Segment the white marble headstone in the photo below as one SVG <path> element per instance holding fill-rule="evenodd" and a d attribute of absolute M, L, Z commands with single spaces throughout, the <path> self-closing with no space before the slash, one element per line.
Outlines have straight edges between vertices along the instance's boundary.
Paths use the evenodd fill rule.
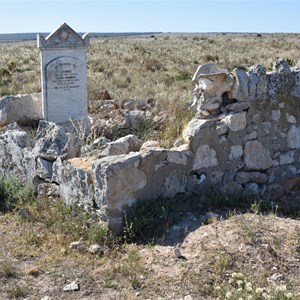
<path fill-rule="evenodd" d="M 58 27 L 55 31 L 48 35 L 46 38 L 39 34 L 37 35 L 38 47 L 41 51 L 41 69 L 43 104 L 43 118 L 48 121 L 59 123 L 67 122 L 71 120 L 86 120 L 88 115 L 87 90 L 86 57 L 86 49 L 89 43 L 89 37 L 87 33 L 81 37 L 70 27 L 65 23 Z"/>

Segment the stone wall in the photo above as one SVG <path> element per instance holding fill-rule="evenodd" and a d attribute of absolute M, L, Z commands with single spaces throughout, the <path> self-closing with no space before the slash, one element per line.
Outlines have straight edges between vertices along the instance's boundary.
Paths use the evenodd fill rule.
<path fill-rule="evenodd" d="M 291 69 L 285 61 L 279 60 L 274 64 L 274 71 L 267 73 L 263 66 L 252 67 L 248 72 L 237 68 L 230 73 L 211 64 L 199 67 L 193 79 L 196 85 L 194 106 L 198 109 L 196 115 L 189 123 L 183 132 L 181 140 L 171 149 L 162 149 L 156 142 L 142 142 L 132 134 L 113 142 L 99 139 L 80 155 L 80 141 L 77 135 L 56 124 L 44 121 L 40 123 L 35 141 L 31 140 L 28 134 L 16 125 L 8 125 L 0 140 L 0 170 L 2 174 L 15 174 L 23 179 L 32 181 L 36 184 L 38 192 L 53 195 L 60 195 L 69 205 L 80 205 L 89 211 L 94 211 L 106 221 L 115 233 L 121 232 L 125 214 L 136 202 L 154 200 L 160 197 L 170 198 L 179 193 L 200 193 L 211 187 L 218 191 L 249 196 L 257 195 L 267 200 L 278 198 L 289 192 L 300 183 L 300 109 L 300 70 L 296 68 Z M 99 152 L 95 151 L 95 147 L 99 147 Z"/>

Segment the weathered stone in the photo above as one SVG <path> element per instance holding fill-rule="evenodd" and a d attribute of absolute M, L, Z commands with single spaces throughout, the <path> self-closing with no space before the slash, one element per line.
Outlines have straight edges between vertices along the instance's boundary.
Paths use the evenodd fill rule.
<path fill-rule="evenodd" d="M 78 283 L 77 284 L 77 280 L 74 281 L 64 286 L 63 291 L 65 292 L 76 291 L 80 290 L 80 287 Z"/>
<path fill-rule="evenodd" d="M 38 195 L 43 196 L 50 196 L 55 197 L 57 198 L 61 196 L 60 194 L 60 190 L 58 185 L 49 183 L 39 183 L 36 188 L 36 191 Z"/>
<path fill-rule="evenodd" d="M 255 66 L 251 67 L 248 73 L 249 85 L 248 83 L 249 89 L 249 98 L 250 100 L 261 99 L 265 99 L 267 94 L 267 83 L 266 68 L 260 65 Z"/>
<path fill-rule="evenodd" d="M 250 175 L 250 181 L 258 184 L 263 184 L 268 182 L 268 177 L 265 173 L 255 172 L 251 172 Z"/>
<path fill-rule="evenodd" d="M 188 158 L 192 156 L 192 152 L 188 150 L 184 151 L 168 151 L 167 154 L 167 158 L 168 162 L 171 162 L 180 165 L 186 165 L 188 162 Z"/>
<path fill-rule="evenodd" d="M 237 183 L 232 181 L 233 182 L 230 182 L 226 184 L 222 187 L 222 192 L 223 192 L 230 195 L 236 195 L 240 194 L 242 190 L 242 186 L 241 185 Z"/>
<path fill-rule="evenodd" d="M 225 92 L 229 92 L 234 82 L 233 76 L 227 71 L 219 69 L 213 64 L 208 64 L 199 66 L 192 79 L 196 86 L 195 91 L 194 89 L 195 96 L 193 105 L 197 104 L 197 111 L 206 115 L 210 112 L 217 109 L 221 106 L 223 100 L 222 96 Z"/>
<path fill-rule="evenodd" d="M 252 132 L 248 134 L 245 136 L 244 135 L 243 141 L 246 142 L 250 140 L 253 140 L 257 138 L 257 133 L 256 131 L 252 131 Z"/>
<path fill-rule="evenodd" d="M 36 122 L 42 118 L 42 111 L 41 94 L 37 93 L 32 93 L 34 94 L 30 94 L 11 96 L 5 96 L 0 99 L 0 126 L 3 126 L 13 122 L 17 122 L 18 124 L 25 125 L 30 125 Z"/>
<path fill-rule="evenodd" d="M 246 112 L 242 112 L 240 113 L 231 113 L 226 116 L 222 121 L 223 122 L 228 126 L 230 130 L 235 132 L 238 131 L 245 129 L 247 122 L 246 116 Z"/>
<path fill-rule="evenodd" d="M 262 143 L 256 140 L 257 141 L 248 141 L 245 146 L 244 153 L 244 160 L 247 168 L 251 170 L 263 170 L 267 169 L 272 166 L 272 160 L 270 156 L 270 151 L 263 146 Z"/>
<path fill-rule="evenodd" d="M 272 110 L 271 114 L 272 118 L 272 120 L 273 120 L 277 123 L 279 122 L 281 115 L 281 114 L 280 110 Z"/>
<path fill-rule="evenodd" d="M 45 180 L 50 181 L 52 177 L 52 169 L 53 161 L 46 160 L 39 157 L 36 160 L 36 175 Z"/>
<path fill-rule="evenodd" d="M 242 69 L 238 68 L 234 69 L 232 73 L 233 73 L 235 79 L 234 84 L 230 91 L 229 92 L 229 98 L 233 99 L 237 99 L 239 101 L 247 101 L 248 99 L 249 94 L 248 81 L 248 77 L 246 71 Z"/>
<path fill-rule="evenodd" d="M 125 113 L 125 115 L 126 125 L 130 128 L 137 129 L 139 125 L 143 122 L 144 122 L 145 118 L 145 112 L 143 111 L 137 110 L 133 110 L 135 111 L 130 111 Z"/>
<path fill-rule="evenodd" d="M 64 128 L 52 122 L 41 121 L 39 127 L 37 134 L 37 140 L 32 152 L 37 156 L 49 160 L 54 160 L 59 157 L 66 159 L 75 157 L 79 155 L 80 149 L 80 144 L 79 139 L 75 134 L 66 132 Z"/>
<path fill-rule="evenodd" d="M 111 155 L 116 155 L 127 154 L 131 152 L 139 151 L 143 143 L 143 141 L 139 139 L 134 135 L 130 134 L 115 141 L 108 143 L 103 147 L 105 147 L 100 153 L 98 158 Z"/>
<path fill-rule="evenodd" d="M 296 124 L 297 122 L 295 117 L 294 116 L 287 113 L 286 114 L 286 119 L 288 123 L 292 124 Z"/>
<path fill-rule="evenodd" d="M 216 184 L 221 182 L 223 178 L 224 174 L 224 172 L 219 170 L 212 172 L 210 179 L 210 181 L 213 183 L 211 184 Z"/>
<path fill-rule="evenodd" d="M 236 102 L 238 103 L 233 103 L 226 106 L 226 107 L 229 111 L 233 111 L 239 113 L 244 111 L 248 109 L 252 105 L 248 102 Z"/>
<path fill-rule="evenodd" d="M 95 161 L 92 166 L 92 177 L 94 180 L 94 185 L 95 201 L 98 206 L 101 207 L 105 206 L 108 213 L 110 227 L 113 231 L 117 232 L 122 230 L 122 220 L 124 216 L 124 210 L 126 207 L 130 207 L 136 202 L 135 193 L 145 187 L 147 183 L 147 178 L 144 172 L 138 168 L 142 157 L 137 153 L 132 153 L 127 155 L 123 155 L 106 157 Z"/>
<path fill-rule="evenodd" d="M 218 160 L 216 156 L 216 152 L 213 148 L 208 145 L 200 145 L 196 151 L 193 165 L 192 170 L 197 170 L 203 168 L 213 167 L 218 165 Z"/>
<path fill-rule="evenodd" d="M 226 134 L 228 132 L 228 128 L 226 124 L 222 122 L 218 123 L 218 124 L 216 128 L 217 134 L 220 136 Z"/>
<path fill-rule="evenodd" d="M 254 183 L 246 183 L 245 186 L 245 190 L 244 188 L 243 195 L 245 196 L 249 196 L 247 197 L 257 195 L 259 192 L 259 188 L 258 184 Z"/>
<path fill-rule="evenodd" d="M 81 239 L 77 241 L 75 241 L 70 243 L 69 248 L 71 250 L 82 250 L 85 245 L 84 241 Z"/>
<path fill-rule="evenodd" d="M 233 145 L 235 146 L 231 146 L 231 151 L 229 155 L 229 159 L 232 160 L 241 158 L 241 157 L 243 154 L 243 147 L 240 145 Z"/>
<path fill-rule="evenodd" d="M 289 129 L 287 137 L 287 141 L 288 147 L 292 149 L 299 148 L 300 148 L 300 128 L 295 125 L 291 125 L 290 129 Z"/>
<path fill-rule="evenodd" d="M 18 147 L 23 148 L 28 148 L 31 146 L 30 139 L 28 133 L 20 129 L 17 129 L 13 130 L 6 130 L 2 136 L 4 141 L 7 143 L 11 142 L 15 143 Z"/>
<path fill-rule="evenodd" d="M 99 253 L 102 249 L 102 247 L 98 244 L 93 244 L 89 247 L 88 251 L 93 254 Z"/>
<path fill-rule="evenodd" d="M 58 181 L 60 182 L 60 195 L 68 205 L 77 205 L 82 203 L 93 208 L 94 204 L 94 199 L 93 178 L 91 174 L 92 168 L 93 158 L 74 158 L 64 162 L 63 167 L 61 168 Z"/>
<path fill-rule="evenodd" d="M 172 171 L 170 175 L 166 177 L 162 186 L 162 196 L 167 198 L 171 198 L 175 196 L 176 194 L 184 192 L 187 184 L 187 176 L 181 172 L 175 169 L 176 170 Z"/>
<path fill-rule="evenodd" d="M 279 158 L 280 165 L 290 164 L 294 162 L 295 150 L 294 151 L 290 151 L 286 153 L 280 155 Z"/>
<path fill-rule="evenodd" d="M 147 141 L 143 143 L 140 149 L 140 151 L 144 151 L 148 149 L 161 149 L 161 147 L 159 143 L 160 142 L 154 141 Z"/>
<path fill-rule="evenodd" d="M 215 121 L 213 120 L 206 120 L 195 118 L 193 118 L 184 130 L 182 136 L 183 136 L 183 140 L 187 143 L 191 141 L 194 137 L 198 136 L 203 129 L 206 128 L 210 127 L 210 128 L 215 126 Z"/>
<path fill-rule="evenodd" d="M 247 172 L 237 172 L 235 177 L 235 181 L 239 184 L 243 184 L 249 182 L 251 177 L 251 173 Z"/>

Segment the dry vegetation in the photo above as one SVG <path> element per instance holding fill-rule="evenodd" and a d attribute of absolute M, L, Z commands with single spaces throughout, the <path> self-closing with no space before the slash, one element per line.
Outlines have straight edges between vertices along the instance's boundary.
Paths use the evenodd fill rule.
<path fill-rule="evenodd" d="M 300 59 L 300 34 L 264 34 L 260 37 L 255 34 L 220 34 L 206 35 L 200 34 L 174 35 L 163 35 L 134 37 L 106 38 L 92 39 L 87 54 L 88 82 L 88 91 L 89 99 L 94 100 L 101 99 L 103 90 L 107 90 L 111 97 L 115 99 L 148 99 L 153 98 L 157 104 L 157 112 L 165 111 L 172 117 L 165 123 L 164 127 L 151 138 L 158 139 L 168 147 L 181 132 L 182 128 L 191 117 L 191 113 L 187 109 L 187 105 L 192 99 L 193 86 L 191 78 L 200 63 L 215 62 L 220 67 L 230 70 L 237 66 L 247 68 L 256 64 L 261 64 L 270 70 L 272 62 L 280 57 L 286 59 L 294 66 Z M 0 96 L 14 94 L 40 92 L 40 70 L 39 55 L 36 43 L 32 42 L 6 43 L 0 43 Z"/>
<path fill-rule="evenodd" d="M 62 202 L 45 198 L 35 199 L 29 189 L 21 186 L 11 179 L 0 179 L 0 299 L 23 299 L 34 300 L 49 296 L 51 300 L 72 299 L 182 299 L 189 294 L 194 299 L 273 300 L 300 299 L 300 240 L 299 205 L 295 205 L 294 212 L 298 219 L 280 218 L 275 209 L 267 214 L 260 212 L 260 207 L 254 202 L 245 215 L 227 210 L 227 220 L 208 219 L 203 227 L 197 216 L 208 207 L 196 208 L 185 199 L 169 204 L 158 202 L 138 213 L 135 220 L 147 233 L 136 227 L 128 225 L 121 239 L 114 238 L 91 217 L 76 209 L 68 208 Z M 107 90 L 113 98 L 155 99 L 161 110 L 165 110 L 174 118 L 163 129 L 159 136 L 160 140 L 168 140 L 179 134 L 183 125 L 191 117 L 185 106 L 192 98 L 191 77 L 199 64 L 214 61 L 221 67 L 231 70 L 237 66 L 247 68 L 255 64 L 262 64 L 269 69 L 272 61 L 279 57 L 287 59 L 294 65 L 300 58 L 300 34 L 246 35 L 200 35 L 165 35 L 138 37 L 93 39 L 87 53 L 88 69 L 89 99 L 100 99 L 102 90 Z M 40 92 L 39 54 L 34 42 L 0 43 L 0 96 L 12 94 Z M 193 230 L 187 229 L 184 236 L 174 238 L 176 223 L 183 224 L 183 219 L 194 224 Z M 81 290 L 74 292 L 62 292 L 64 285 L 77 279 Z M 81 238 L 85 244 L 80 251 L 71 251 L 68 244 Z M 93 242 L 101 245 L 100 254 L 90 254 L 87 250 Z M 32 218 L 23 218 L 17 215 L 20 207 L 29 209 Z M 172 249 L 178 242 L 184 259 L 175 258 Z M 228 200 L 220 199 L 217 206 L 228 206 Z M 294 202 L 300 204 L 299 195 L 294 197 Z M 158 233 L 165 234 L 158 239 Z"/>
<path fill-rule="evenodd" d="M 129 221 L 122 237 L 113 237 L 92 217 L 76 208 L 67 207 L 62 201 L 45 198 L 35 199 L 30 188 L 10 178 L 1 178 L 0 183 L 0 202 L 1 206 L 0 219 L 0 299 L 18 299 L 39 300 L 46 296 L 53 300 L 72 299 L 98 300 L 105 299 L 184 299 L 187 295 L 197 300 L 204 299 L 259 300 L 268 299 L 279 300 L 300 299 L 300 224 L 298 220 L 278 216 L 276 206 L 266 214 L 261 212 L 260 203 L 245 201 L 248 213 L 240 213 L 236 211 L 224 211 L 224 207 L 234 207 L 236 203 L 232 198 L 207 196 L 190 199 L 180 197 L 171 201 L 159 200 L 155 206 L 151 204 L 135 209 L 135 227 Z M 213 205 L 221 205 L 227 219 L 218 218 L 213 214 L 203 220 L 203 209 L 209 206 L 215 211 L 222 212 Z M 80 284 L 80 290 L 71 292 L 63 292 L 63 286 L 76 280 Z M 96 254 L 89 253 L 88 248 L 95 243 L 100 244 L 100 251 Z M 69 243 L 82 239 L 82 245 L 76 250 L 70 250 Z M 182 257 L 176 258 L 173 252 L 173 246 L 179 244 Z M 29 213 L 24 214 L 24 209 L 28 209 Z"/>

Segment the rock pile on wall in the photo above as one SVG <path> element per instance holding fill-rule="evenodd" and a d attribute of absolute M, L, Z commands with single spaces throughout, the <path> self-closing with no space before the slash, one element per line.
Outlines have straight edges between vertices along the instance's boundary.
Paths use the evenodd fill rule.
<path fill-rule="evenodd" d="M 104 138 L 97 139 L 92 145 L 82 147 L 79 137 L 62 126 L 52 123 L 41 121 L 35 140 L 30 139 L 29 135 L 15 124 L 9 125 L 1 136 L 0 143 L 0 170 L 2 174 L 14 174 L 25 180 L 33 181 L 40 193 L 60 196 L 70 205 L 81 205 L 87 210 L 96 212 L 101 218 L 107 221 L 111 229 L 116 233 L 121 232 L 125 213 L 137 202 L 153 200 L 159 197 L 172 197 L 179 193 L 200 193 L 211 187 L 218 191 L 249 196 L 257 195 L 268 200 L 281 197 L 300 184 L 300 109 L 300 69 L 292 68 L 284 61 L 279 59 L 274 65 L 274 71 L 267 73 L 265 67 L 259 66 L 252 67 L 248 72 L 242 69 L 236 69 L 230 73 L 211 64 L 200 66 L 192 79 L 196 84 L 194 104 L 197 108 L 197 114 L 189 123 L 183 132 L 181 143 L 171 149 L 162 149 L 157 142 L 143 142 L 132 134 L 112 142 Z"/>

